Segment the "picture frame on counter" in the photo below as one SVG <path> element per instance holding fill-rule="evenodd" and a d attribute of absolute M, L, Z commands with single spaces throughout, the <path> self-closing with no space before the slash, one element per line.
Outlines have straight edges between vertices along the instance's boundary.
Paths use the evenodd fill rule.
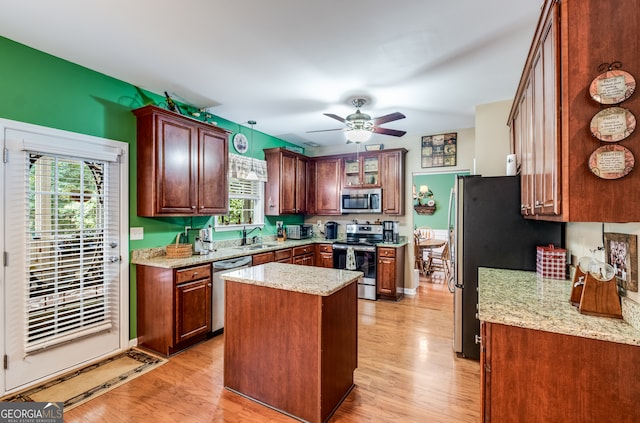
<path fill-rule="evenodd" d="M 610 233 L 604 232 L 604 240 L 605 254 L 607 263 L 613 266 L 618 285 L 628 291 L 634 292 L 638 292 L 637 247 L 637 235 L 614 233 Z"/>
<path fill-rule="evenodd" d="M 370 145 L 365 145 L 365 150 L 368 151 L 377 151 L 385 149 L 383 144 L 372 144 Z"/>

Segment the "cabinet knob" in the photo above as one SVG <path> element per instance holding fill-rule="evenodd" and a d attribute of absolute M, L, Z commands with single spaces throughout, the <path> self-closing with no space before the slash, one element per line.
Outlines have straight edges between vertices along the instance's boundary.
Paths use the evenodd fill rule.
<path fill-rule="evenodd" d="M 193 205 L 192 204 L 191 209 L 196 209 L 196 207 L 197 206 Z"/>
<path fill-rule="evenodd" d="M 197 277 L 198 273 L 197 271 L 195 272 L 193 272 L 193 274 L 192 278 L 193 278 Z"/>

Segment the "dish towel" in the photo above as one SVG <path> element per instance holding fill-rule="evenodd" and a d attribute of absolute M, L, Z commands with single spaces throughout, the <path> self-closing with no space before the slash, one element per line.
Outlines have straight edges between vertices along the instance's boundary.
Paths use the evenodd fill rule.
<path fill-rule="evenodd" d="M 349 247 L 347 248 L 346 259 L 346 269 L 349 270 L 356 270 L 356 262 L 355 253 L 353 247 Z"/>

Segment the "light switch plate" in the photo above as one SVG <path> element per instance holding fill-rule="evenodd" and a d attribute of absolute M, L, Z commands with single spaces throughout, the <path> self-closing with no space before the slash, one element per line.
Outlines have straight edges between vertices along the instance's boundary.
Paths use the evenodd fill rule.
<path fill-rule="evenodd" d="M 142 227 L 131 227 L 130 230 L 130 240 L 142 240 L 144 237 L 144 228 Z"/>

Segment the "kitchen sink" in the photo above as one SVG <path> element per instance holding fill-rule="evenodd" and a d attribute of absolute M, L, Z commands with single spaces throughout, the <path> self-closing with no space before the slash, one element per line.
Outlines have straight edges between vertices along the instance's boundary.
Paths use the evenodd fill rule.
<path fill-rule="evenodd" d="M 245 251 L 257 250 L 272 247 L 278 245 L 275 243 L 264 243 L 262 244 L 258 244 L 243 246 L 235 247 L 233 248 L 239 249 Z"/>

